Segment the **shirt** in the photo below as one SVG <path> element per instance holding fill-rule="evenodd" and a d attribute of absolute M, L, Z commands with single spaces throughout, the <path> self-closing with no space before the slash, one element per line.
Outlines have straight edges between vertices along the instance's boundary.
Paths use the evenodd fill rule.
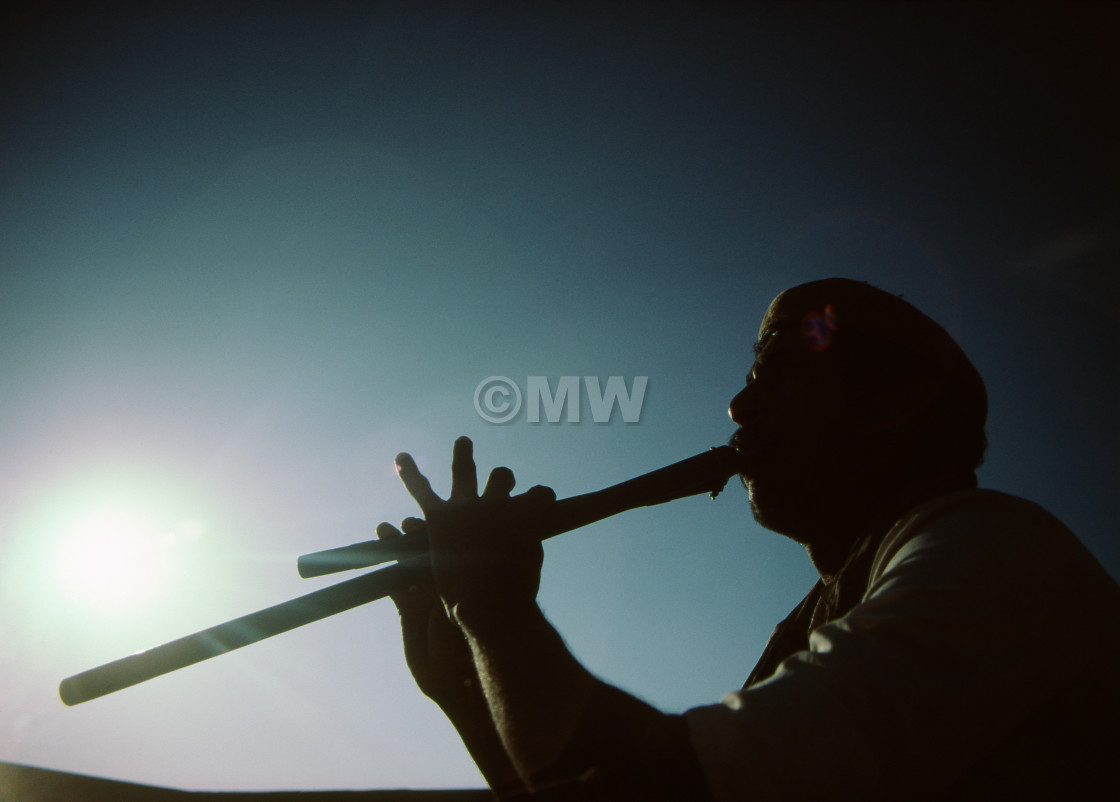
<path fill-rule="evenodd" d="M 972 489 L 925 502 L 896 523 L 875 549 L 860 600 L 836 619 L 814 624 L 806 648 L 781 660 L 772 674 L 714 704 L 685 711 L 689 735 L 712 798 L 717 801 L 796 799 L 1059 799 L 1091 794 L 1120 799 L 1114 762 L 1120 737 L 1120 588 L 1065 526 L 1034 503 L 992 491 Z"/>

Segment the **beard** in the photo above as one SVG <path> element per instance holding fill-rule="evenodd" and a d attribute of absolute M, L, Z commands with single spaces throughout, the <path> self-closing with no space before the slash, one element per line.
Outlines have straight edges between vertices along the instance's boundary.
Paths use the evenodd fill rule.
<path fill-rule="evenodd" d="M 744 480 L 753 517 L 760 526 L 808 546 L 830 537 L 853 500 L 852 475 L 823 455 L 818 454 L 805 458 L 769 461 L 758 466 L 758 470 Z"/>
<path fill-rule="evenodd" d="M 790 487 L 784 487 L 771 476 L 750 478 L 744 480 L 748 495 L 751 512 L 756 522 L 764 528 L 792 539 L 804 545 L 806 541 L 805 535 L 806 523 L 804 513 L 799 512 L 798 494 Z"/>

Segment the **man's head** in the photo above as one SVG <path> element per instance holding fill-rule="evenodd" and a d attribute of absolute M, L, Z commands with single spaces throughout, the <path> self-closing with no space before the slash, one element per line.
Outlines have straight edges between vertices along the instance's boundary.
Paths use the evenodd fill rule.
<path fill-rule="evenodd" d="M 863 283 L 844 279 L 828 279 L 797 286 L 780 294 L 769 307 L 760 328 L 755 361 L 745 387 L 732 401 L 728 412 L 740 428 L 733 439 L 752 467 L 746 476 L 756 517 L 762 524 L 803 542 L 833 514 L 923 481 L 972 487 L 985 449 L 986 392 L 980 376 L 959 347 L 941 327 L 902 299 Z"/>

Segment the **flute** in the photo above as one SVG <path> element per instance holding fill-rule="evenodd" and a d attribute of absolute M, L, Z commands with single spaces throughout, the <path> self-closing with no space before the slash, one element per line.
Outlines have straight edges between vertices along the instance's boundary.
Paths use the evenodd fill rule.
<path fill-rule="evenodd" d="M 414 532 L 390 542 L 371 541 L 306 555 L 297 560 L 301 575 L 307 577 L 397 560 L 397 564 L 382 568 L 73 675 L 60 683 L 59 694 L 66 706 L 79 704 L 140 683 L 404 590 L 430 577 L 431 566 L 425 534 Z M 555 501 L 545 518 L 542 540 L 626 511 L 708 492 L 714 499 L 732 476 L 744 471 L 740 453 L 728 446 L 722 446 L 605 489 Z"/>

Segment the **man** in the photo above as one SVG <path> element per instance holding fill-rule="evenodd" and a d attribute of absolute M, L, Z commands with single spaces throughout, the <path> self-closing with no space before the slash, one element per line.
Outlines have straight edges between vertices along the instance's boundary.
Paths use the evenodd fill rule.
<path fill-rule="evenodd" d="M 1120 589 L 1064 526 L 1029 501 L 974 488 L 985 444 L 986 395 L 979 374 L 944 330 L 904 301 L 861 283 L 833 278 L 796 287 L 775 298 L 764 318 L 747 384 L 729 405 L 753 513 L 760 524 L 803 543 L 821 578 L 798 608 L 778 627 L 745 687 L 715 704 L 668 716 L 593 677 L 573 658 L 535 603 L 543 552 L 536 534 L 553 494 L 543 487 L 512 498 L 513 474 L 499 467 L 479 497 L 470 440 L 454 444 L 451 497 L 440 500 L 407 454 L 397 458 L 401 478 L 424 512 L 432 546 L 433 586 L 398 596 L 407 661 L 419 685 L 449 715 L 498 798 L 649 800 L 892 799 L 1064 799 L 1119 790 L 1112 765 L 1120 738 Z M 382 523 L 379 537 L 400 536 L 395 528 Z"/>

